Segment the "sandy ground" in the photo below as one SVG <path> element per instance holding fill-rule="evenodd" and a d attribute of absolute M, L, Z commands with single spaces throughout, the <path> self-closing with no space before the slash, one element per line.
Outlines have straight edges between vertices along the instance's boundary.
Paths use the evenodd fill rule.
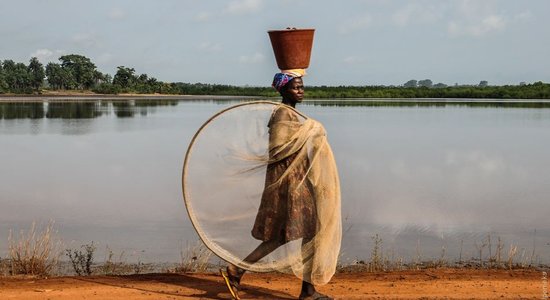
<path fill-rule="evenodd" d="M 478 270 L 432 269 L 430 270 L 370 273 L 341 273 L 336 275 L 330 283 L 319 288 L 321 292 L 331 295 L 337 299 L 543 299 L 543 291 L 544 281 L 542 272 L 534 270 Z M 0 299 L 231 299 L 219 274 L 146 274 L 144 275 L 118 276 L 61 277 L 44 279 L 28 278 L 0 277 Z M 297 299 L 301 284 L 295 276 L 270 273 L 268 274 L 246 274 L 243 280 L 243 288 L 240 294 L 242 299 Z"/>

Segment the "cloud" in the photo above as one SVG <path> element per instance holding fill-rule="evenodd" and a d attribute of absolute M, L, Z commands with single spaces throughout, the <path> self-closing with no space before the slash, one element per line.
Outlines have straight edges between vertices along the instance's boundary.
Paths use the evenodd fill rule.
<path fill-rule="evenodd" d="M 464 36 L 481 37 L 486 35 L 504 30 L 507 27 L 509 18 L 497 9 L 497 2 L 493 1 L 479 1 L 463 0 L 456 5 L 451 21 L 448 22 L 447 29 L 449 34 L 453 36 Z"/>
<path fill-rule="evenodd" d="M 126 13 L 122 10 L 119 8 L 113 8 L 109 11 L 108 15 L 109 19 L 114 20 L 121 20 L 125 18 L 126 17 Z"/>
<path fill-rule="evenodd" d="M 210 12 L 199 12 L 194 18 L 194 20 L 200 22 L 204 22 L 210 20 L 214 15 Z"/>
<path fill-rule="evenodd" d="M 113 55 L 111 53 L 105 52 L 107 53 L 103 53 L 96 58 L 97 63 L 103 64 L 111 62 L 113 58 Z"/>
<path fill-rule="evenodd" d="M 100 43 L 99 44 L 99 40 L 95 34 L 91 33 L 78 33 L 74 35 L 73 34 L 72 38 L 72 42 L 81 47 L 88 48 L 98 47 Z"/>
<path fill-rule="evenodd" d="M 258 63 L 263 62 L 265 58 L 263 54 L 257 52 L 257 53 L 248 56 L 244 55 L 243 55 L 239 57 L 239 61 L 240 63 L 249 64 L 254 64 Z"/>
<path fill-rule="evenodd" d="M 409 4 L 392 14 L 391 18 L 393 23 L 399 26 L 406 26 L 412 23 L 432 23 L 436 21 L 441 18 L 443 7 L 438 7 L 422 5 L 414 4 Z"/>
<path fill-rule="evenodd" d="M 360 30 L 367 28 L 371 25 L 372 21 L 372 17 L 368 14 L 364 14 L 364 15 L 353 18 L 348 20 L 341 24 L 340 29 L 341 30 L 339 30 L 341 34 L 348 34 L 355 31 Z"/>
<path fill-rule="evenodd" d="M 531 11 L 527 10 L 527 11 L 522 12 L 514 16 L 514 20 L 517 21 L 528 21 L 532 19 L 533 19 L 533 15 Z"/>
<path fill-rule="evenodd" d="M 456 36 L 461 36 L 461 35 L 477 37 L 481 37 L 492 32 L 499 31 L 503 30 L 506 26 L 506 21 L 503 16 L 495 15 L 489 15 L 478 21 L 478 22 L 467 24 L 454 21 L 449 22 L 448 27 L 448 31 L 451 35 Z"/>
<path fill-rule="evenodd" d="M 501 16 L 495 15 L 492 15 L 488 16 L 482 20 L 480 28 L 480 32 L 483 33 L 488 31 L 497 30 L 503 29 L 506 25 L 506 23 L 503 17 Z"/>
<path fill-rule="evenodd" d="M 227 13 L 232 14 L 245 14 L 254 13 L 260 11 L 261 8 L 263 4 L 263 0 L 234 0 L 227 5 L 224 11 Z"/>
<path fill-rule="evenodd" d="M 342 60 L 344 63 L 352 65 L 361 63 L 365 62 L 365 59 L 363 57 L 353 56 L 350 56 L 346 57 Z"/>
<path fill-rule="evenodd" d="M 204 22 L 212 20 L 214 18 L 225 15 L 244 15 L 249 14 L 256 13 L 260 11 L 263 5 L 263 0 L 233 0 L 224 7 L 222 11 L 214 12 L 204 11 L 200 12 L 193 17 L 194 21 L 199 22 Z"/>
<path fill-rule="evenodd" d="M 66 52 L 62 50 L 52 50 L 44 48 L 45 49 L 38 49 L 32 53 L 31 52 L 30 57 L 36 57 L 39 61 L 43 63 L 54 62 L 58 60 L 60 56 L 61 56 Z"/>
<path fill-rule="evenodd" d="M 206 52 L 213 53 L 221 52 L 222 48 L 221 44 L 217 43 L 207 42 L 203 42 L 198 45 L 198 49 Z"/>

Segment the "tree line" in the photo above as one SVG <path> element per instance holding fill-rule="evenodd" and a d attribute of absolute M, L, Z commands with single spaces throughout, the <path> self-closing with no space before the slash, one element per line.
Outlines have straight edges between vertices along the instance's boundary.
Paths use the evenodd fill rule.
<path fill-rule="evenodd" d="M 146 74 L 138 74 L 134 68 L 119 65 L 114 76 L 99 71 L 94 63 L 87 57 L 75 54 L 61 56 L 58 63 L 49 62 L 45 67 L 35 56 L 30 59 L 28 65 L 21 62 L 17 63 L 12 60 L 6 60 L 0 61 L 0 94 L 7 93 L 21 94 L 40 93 L 44 90 L 87 90 L 102 94 L 113 94 L 126 93 L 149 94 L 221 95 L 244 96 L 274 97 L 279 95 L 270 87 L 263 87 L 237 86 L 218 84 L 172 82 L 164 82 Z M 434 83 L 429 79 L 418 80 L 412 79 L 400 86 L 308 86 L 305 93 L 306 98 L 487 98 L 510 99 L 550 99 L 550 84 L 539 81 L 531 84 L 522 83 L 518 85 L 490 86 L 487 81 L 483 80 L 477 85 L 460 85 L 448 86 L 442 83 Z"/>

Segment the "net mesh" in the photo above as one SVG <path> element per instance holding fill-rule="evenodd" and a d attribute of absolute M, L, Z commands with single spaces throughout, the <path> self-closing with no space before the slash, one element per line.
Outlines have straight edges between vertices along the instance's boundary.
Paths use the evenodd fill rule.
<path fill-rule="evenodd" d="M 322 125 L 286 105 L 273 102 L 260 101 L 239 104 L 226 109 L 213 116 L 199 129 L 191 142 L 185 158 L 182 180 L 184 198 L 191 221 L 206 246 L 221 258 L 244 269 L 257 272 L 278 271 L 294 273 L 297 277 L 314 284 L 326 284 L 335 272 L 341 241 L 340 190 L 336 165 Z M 268 244 L 273 245 L 266 255 L 250 260 L 249 256 Z"/>

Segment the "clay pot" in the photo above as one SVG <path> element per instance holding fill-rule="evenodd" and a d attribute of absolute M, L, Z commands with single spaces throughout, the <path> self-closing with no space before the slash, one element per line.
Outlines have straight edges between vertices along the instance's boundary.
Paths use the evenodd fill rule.
<path fill-rule="evenodd" d="M 294 69 L 304 69 L 309 66 L 314 34 L 314 29 L 300 29 L 292 28 L 294 29 L 278 30 L 274 30 L 268 31 L 272 46 L 279 69 L 283 70 Z"/>

